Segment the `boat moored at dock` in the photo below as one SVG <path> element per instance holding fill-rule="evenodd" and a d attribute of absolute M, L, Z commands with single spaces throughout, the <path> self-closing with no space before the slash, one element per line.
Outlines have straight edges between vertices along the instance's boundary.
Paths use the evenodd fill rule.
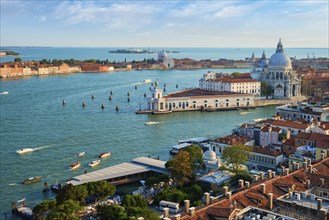
<path fill-rule="evenodd" d="M 75 163 L 71 165 L 70 164 L 70 169 L 73 170 L 78 168 L 82 165 L 81 164 L 80 162 L 77 162 Z"/>
<path fill-rule="evenodd" d="M 41 176 L 33 176 L 35 177 L 31 177 L 27 179 L 22 182 L 24 184 L 29 184 L 41 181 Z"/>
<path fill-rule="evenodd" d="M 105 158 L 111 156 L 111 152 L 104 152 L 100 154 L 97 156 L 100 158 Z"/>
<path fill-rule="evenodd" d="M 98 159 L 96 160 L 95 160 L 90 163 L 89 162 L 89 167 L 93 167 L 98 165 L 100 162 L 100 160 Z"/>
<path fill-rule="evenodd" d="M 32 219 L 33 217 L 33 213 L 32 209 L 26 206 L 26 198 L 16 201 L 18 202 L 13 202 L 12 205 L 12 212 L 19 216 L 20 216 L 24 219 Z"/>
<path fill-rule="evenodd" d="M 170 150 L 170 154 L 175 155 L 178 153 L 179 153 L 179 151 L 187 147 L 193 145 L 190 143 L 180 143 L 180 144 L 172 146 L 172 149 Z"/>

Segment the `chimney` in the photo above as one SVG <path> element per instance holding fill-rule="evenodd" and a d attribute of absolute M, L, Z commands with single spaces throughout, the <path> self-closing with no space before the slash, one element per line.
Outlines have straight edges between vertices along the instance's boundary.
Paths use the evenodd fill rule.
<path fill-rule="evenodd" d="M 241 179 L 237 182 L 239 182 L 239 186 L 240 188 L 244 188 L 244 181 L 245 180 Z"/>
<path fill-rule="evenodd" d="M 321 160 L 324 160 L 325 158 L 325 154 L 323 153 L 321 153 Z"/>
<path fill-rule="evenodd" d="M 308 159 L 308 165 L 311 165 L 312 164 L 311 159 Z"/>
<path fill-rule="evenodd" d="M 190 216 L 194 216 L 195 212 L 195 207 L 193 207 L 189 208 L 189 210 Z"/>
<path fill-rule="evenodd" d="M 257 175 L 253 175 L 253 182 L 259 181 L 258 180 L 259 176 Z"/>
<path fill-rule="evenodd" d="M 169 217 L 169 208 L 163 208 L 163 214 L 164 218 L 165 218 Z"/>
<path fill-rule="evenodd" d="M 210 193 L 206 192 L 204 194 L 204 199 L 205 205 L 209 205 L 210 201 Z"/>
<path fill-rule="evenodd" d="M 312 165 L 310 164 L 309 163 L 308 168 L 309 173 L 312 173 Z"/>
<path fill-rule="evenodd" d="M 210 197 L 210 204 L 216 203 L 215 202 L 215 197 L 211 196 Z"/>
<path fill-rule="evenodd" d="M 319 212 L 322 207 L 322 199 L 317 199 L 317 209 Z"/>
<path fill-rule="evenodd" d="M 292 165 L 292 171 L 295 170 L 296 164 L 296 162 L 293 162 Z"/>
<path fill-rule="evenodd" d="M 269 170 L 267 171 L 268 175 L 268 179 L 271 179 L 272 177 L 272 170 Z"/>
<path fill-rule="evenodd" d="M 181 218 L 181 214 L 177 214 L 174 216 L 174 220 L 180 220 Z"/>
<path fill-rule="evenodd" d="M 245 188 L 249 189 L 248 188 L 250 187 L 250 182 L 249 181 L 245 181 Z"/>
<path fill-rule="evenodd" d="M 289 174 L 289 168 L 286 168 L 285 171 L 285 176 L 288 176 Z"/>
<path fill-rule="evenodd" d="M 273 193 L 270 193 L 268 194 L 269 198 L 269 210 L 272 210 L 273 208 Z"/>
<path fill-rule="evenodd" d="M 276 176 L 276 172 L 272 171 L 272 177 L 275 178 Z"/>
<path fill-rule="evenodd" d="M 189 212 L 190 204 L 190 200 L 184 200 L 184 202 L 185 212 L 188 213 Z"/>
<path fill-rule="evenodd" d="M 306 169 L 307 169 L 307 162 L 303 162 L 303 168 Z"/>
<path fill-rule="evenodd" d="M 310 180 L 306 180 L 306 184 L 309 189 L 310 187 Z"/>
<path fill-rule="evenodd" d="M 324 178 L 320 178 L 321 186 L 322 188 L 324 185 L 324 180 L 325 182 Z"/>
<path fill-rule="evenodd" d="M 307 158 L 304 157 L 303 160 L 305 161 L 302 161 L 307 163 Z"/>
<path fill-rule="evenodd" d="M 284 175 L 285 170 L 285 166 L 281 166 L 282 171 L 282 175 Z"/>
<path fill-rule="evenodd" d="M 291 192 L 294 192 L 295 187 L 294 183 L 291 187 Z"/>
<path fill-rule="evenodd" d="M 300 164 L 298 163 L 296 163 L 295 166 L 295 170 L 299 170 L 299 168 Z"/>
<path fill-rule="evenodd" d="M 263 184 L 260 184 L 261 188 L 261 192 L 264 196 L 266 193 L 266 187 L 265 183 L 261 183 Z"/>
<path fill-rule="evenodd" d="M 228 190 L 229 189 L 228 186 L 224 186 L 223 189 L 224 196 L 227 196 Z"/>
<path fill-rule="evenodd" d="M 227 197 L 230 201 L 231 200 L 232 194 L 231 190 L 230 192 L 227 192 Z"/>
<path fill-rule="evenodd" d="M 260 179 L 263 180 L 264 178 L 264 172 L 260 172 Z"/>

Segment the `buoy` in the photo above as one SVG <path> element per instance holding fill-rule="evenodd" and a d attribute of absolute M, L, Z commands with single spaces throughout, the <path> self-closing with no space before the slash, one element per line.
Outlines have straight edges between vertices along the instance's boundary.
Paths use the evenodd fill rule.
<path fill-rule="evenodd" d="M 91 98 L 94 99 L 94 95 L 92 95 Z"/>
<path fill-rule="evenodd" d="M 64 99 L 62 102 L 63 107 L 65 104 L 66 104 Z"/>
<path fill-rule="evenodd" d="M 130 93 L 128 91 L 127 96 L 130 96 Z"/>
<path fill-rule="evenodd" d="M 115 110 L 118 111 L 119 111 L 119 108 L 117 104 Z"/>
<path fill-rule="evenodd" d="M 127 101 L 130 102 L 130 99 L 129 96 Z"/>
<path fill-rule="evenodd" d="M 110 100 L 112 100 L 112 96 L 110 94 L 109 99 Z"/>
<path fill-rule="evenodd" d="M 83 101 L 82 103 L 82 107 L 85 107 L 85 103 Z"/>
<path fill-rule="evenodd" d="M 178 84 L 176 84 L 176 88 L 178 88 Z"/>
<path fill-rule="evenodd" d="M 135 86 L 135 90 L 137 90 L 137 86 Z"/>
<path fill-rule="evenodd" d="M 113 94 L 111 90 L 110 92 L 111 96 Z"/>
<path fill-rule="evenodd" d="M 101 106 L 101 109 L 104 109 L 105 107 L 103 103 Z"/>
<path fill-rule="evenodd" d="M 144 95 L 145 98 L 147 96 L 145 92 Z"/>

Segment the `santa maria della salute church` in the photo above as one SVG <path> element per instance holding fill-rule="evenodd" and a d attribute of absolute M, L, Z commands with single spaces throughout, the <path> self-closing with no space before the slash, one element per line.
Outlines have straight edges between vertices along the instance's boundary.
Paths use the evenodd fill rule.
<path fill-rule="evenodd" d="M 284 52 L 282 43 L 280 39 L 277 45 L 276 52 L 271 56 L 269 60 L 266 58 L 265 51 L 260 59 L 255 59 L 255 55 L 252 53 L 251 62 L 251 77 L 256 80 L 269 82 L 267 83 L 272 86 L 274 98 L 282 98 L 301 97 L 301 80 L 297 76 L 296 72 L 292 68 L 291 60 Z"/>

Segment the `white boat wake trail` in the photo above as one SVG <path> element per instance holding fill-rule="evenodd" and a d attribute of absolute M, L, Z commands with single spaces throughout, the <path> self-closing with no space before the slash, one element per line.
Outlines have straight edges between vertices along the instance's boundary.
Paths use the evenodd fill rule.
<path fill-rule="evenodd" d="M 19 184 L 16 183 L 9 183 L 9 186 L 15 186 Z"/>
<path fill-rule="evenodd" d="M 146 124 L 144 125 L 153 125 L 158 124 L 163 122 L 149 121 L 144 123 Z"/>
<path fill-rule="evenodd" d="M 37 151 L 41 150 L 54 146 L 54 144 L 50 144 L 52 145 L 46 145 L 35 148 L 31 148 L 34 150 L 32 151 Z"/>

